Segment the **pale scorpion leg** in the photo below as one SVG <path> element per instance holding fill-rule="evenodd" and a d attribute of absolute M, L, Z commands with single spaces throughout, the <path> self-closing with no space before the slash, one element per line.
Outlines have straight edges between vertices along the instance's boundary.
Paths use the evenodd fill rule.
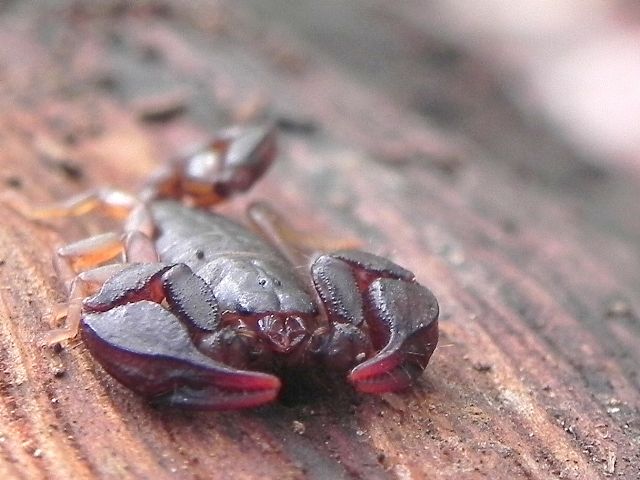
<path fill-rule="evenodd" d="M 149 212 L 143 204 L 139 204 L 133 209 L 126 224 L 125 233 L 121 235 L 111 232 L 95 236 L 61 247 L 54 257 L 54 269 L 67 288 L 69 296 L 66 304 L 59 304 L 54 307 L 50 324 L 55 324 L 66 315 L 66 325 L 45 335 L 44 340 L 48 345 L 77 336 L 82 310 L 82 300 L 94 292 L 114 274 L 120 271 L 130 262 L 152 263 L 158 261 L 158 256 L 150 236 L 153 231 L 153 224 Z M 98 265 L 114 259 L 122 254 L 122 263 L 113 264 L 95 268 Z M 74 207 L 66 213 L 73 214 L 78 211 Z M 70 202 L 78 206 L 77 202 Z M 60 210 L 55 211 L 61 214 Z"/>
<path fill-rule="evenodd" d="M 121 255 L 123 248 L 121 236 L 114 232 L 109 232 L 87 238 L 61 247 L 57 250 L 53 260 L 56 272 L 69 288 L 71 282 L 77 273 L 97 266 L 107 261 L 112 260 Z"/>
<path fill-rule="evenodd" d="M 90 293 L 92 288 L 98 287 L 117 271 L 117 265 L 107 265 L 102 267 L 94 268 L 98 265 L 114 258 L 122 252 L 122 243 L 119 236 L 114 233 L 107 233 L 85 239 L 59 248 L 53 258 L 53 263 L 57 276 L 64 284 L 68 294 L 68 302 L 57 304 L 53 308 L 49 322 L 51 327 L 57 326 L 60 320 L 66 316 L 66 326 L 46 333 L 43 338 L 43 344 L 50 345 L 77 336 L 82 306 L 82 299 Z"/>
<path fill-rule="evenodd" d="M 140 201 L 135 196 L 122 191 L 110 188 L 100 188 L 83 193 L 46 207 L 34 207 L 23 200 L 16 200 L 11 203 L 21 214 L 32 220 L 46 220 L 54 218 L 60 218 L 80 216 L 95 211 L 99 211 L 113 218 L 120 219 L 126 218 L 133 211 L 138 211 L 144 208 Z M 78 241 L 60 248 L 54 257 L 54 267 L 59 277 L 64 281 L 68 291 L 75 276 L 79 272 L 96 266 L 115 258 L 123 252 L 123 242 L 118 234 L 110 232 Z M 143 215 L 138 214 L 134 217 L 138 224 L 133 224 L 129 229 L 134 230 L 142 230 L 148 237 L 152 234 Z"/>
<path fill-rule="evenodd" d="M 81 317 L 83 300 L 90 295 L 94 293 L 109 279 L 126 268 L 130 263 L 116 263 L 102 266 L 78 273 L 73 278 L 69 283 L 68 290 L 68 302 L 56 304 L 53 309 L 50 321 L 52 327 L 56 326 L 61 318 L 67 317 L 65 326 L 46 333 L 43 338 L 43 342 L 48 345 L 53 344 L 76 337 L 78 332 Z M 132 250 L 137 253 L 134 257 L 144 261 L 151 259 L 158 259 L 154 249 L 151 253 L 149 249 L 150 240 L 145 236 L 141 238 L 131 238 L 144 234 L 134 233 L 124 238 L 134 245 Z M 143 256 L 137 252 L 144 249 Z M 131 261 L 130 255 L 127 260 Z"/>
<path fill-rule="evenodd" d="M 321 252 L 352 249 L 356 249 L 361 246 L 361 242 L 351 238 L 334 238 L 322 235 L 313 235 L 299 230 L 292 226 L 289 221 L 285 219 L 283 215 L 266 202 L 256 201 L 249 205 L 247 213 L 252 225 L 293 264 L 297 266 L 307 266 L 310 262 L 309 260 Z"/>
<path fill-rule="evenodd" d="M 55 327 L 60 319 L 66 317 L 66 322 L 64 326 L 47 332 L 43 335 L 42 343 L 45 345 L 50 345 L 73 338 L 77 336 L 81 318 L 82 306 L 83 299 L 94 293 L 110 278 L 125 267 L 127 264 L 113 264 L 102 266 L 94 269 L 79 273 L 72 281 L 69 290 L 69 296 L 67 302 L 55 305 L 52 314 L 51 322 L 51 327 Z"/>
<path fill-rule="evenodd" d="M 59 202 L 47 207 L 34 207 L 29 205 L 21 204 L 16 206 L 23 215 L 34 220 L 47 220 L 53 218 L 61 218 L 81 216 L 94 211 L 101 211 L 112 218 L 121 219 L 126 218 L 129 213 L 139 202 L 136 197 L 126 192 L 110 188 L 101 188 L 88 191 Z"/>
<path fill-rule="evenodd" d="M 120 255 L 124 254 L 123 262 L 156 262 L 158 258 L 153 243 L 150 238 L 153 234 L 153 224 L 150 213 L 144 204 L 138 204 L 131 213 L 125 227 L 124 234 L 118 234 L 114 232 L 109 232 L 91 237 L 69 244 L 58 249 L 54 258 L 54 267 L 58 275 L 66 284 L 68 291 L 75 276 L 80 272 L 114 259 Z"/>
<path fill-rule="evenodd" d="M 158 262 L 159 258 L 155 245 L 152 240 L 155 232 L 155 226 L 150 212 L 146 205 L 141 203 L 131 212 L 125 225 L 123 241 L 124 253 L 124 261 L 128 262 L 151 263 Z"/>
<path fill-rule="evenodd" d="M 73 252 L 78 255 L 65 258 L 59 249 L 55 259 L 62 259 L 57 261 L 56 268 L 63 281 L 71 277 L 71 281 L 66 281 L 69 296 L 67 302 L 58 304 L 54 306 L 50 323 L 52 327 L 56 325 L 60 319 L 66 317 L 66 323 L 64 327 L 50 331 L 44 337 L 44 342 L 49 345 L 75 337 L 78 332 L 82 310 L 83 299 L 94 293 L 111 277 L 125 268 L 130 262 L 139 262 L 148 263 L 157 262 L 158 256 L 152 241 L 143 233 L 139 231 L 133 231 L 125 234 L 123 241 L 119 236 L 117 244 L 110 245 L 112 249 L 117 250 L 116 255 L 123 252 L 125 256 L 123 263 L 110 264 L 84 271 L 76 270 L 78 266 L 96 265 L 88 262 L 87 257 L 93 261 L 102 259 L 106 260 L 113 259 L 112 255 L 101 255 L 100 244 L 100 237 L 92 237 L 83 241 L 62 248 L 63 253 Z M 78 252 L 77 244 L 83 242 L 89 249 Z M 99 250 L 90 250 L 93 245 Z"/>

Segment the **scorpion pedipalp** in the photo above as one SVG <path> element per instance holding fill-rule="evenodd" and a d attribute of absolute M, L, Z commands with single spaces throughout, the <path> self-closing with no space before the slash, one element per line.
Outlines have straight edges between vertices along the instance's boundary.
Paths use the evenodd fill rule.
<path fill-rule="evenodd" d="M 193 344 L 189 330 L 170 312 L 157 303 L 149 301 L 142 301 L 113 308 L 106 312 L 86 314 L 83 318 L 82 337 L 93 354 L 110 374 L 126 386 L 160 404 L 205 409 L 234 409 L 256 406 L 276 399 L 281 383 L 277 377 L 263 373 L 240 370 L 226 366 L 202 354 Z M 163 335 L 156 335 L 161 330 Z"/>
<path fill-rule="evenodd" d="M 364 252 L 346 250 L 320 256 L 312 265 L 312 276 L 318 293 L 324 304 L 328 320 L 335 326 L 327 336 L 326 346 L 321 351 L 326 363 L 355 366 L 348 375 L 348 379 L 358 391 L 369 393 L 381 393 L 405 389 L 424 369 L 438 341 L 438 304 L 432 293 L 425 287 L 416 282 L 412 274 L 386 259 Z M 363 332 L 370 341 L 369 347 L 363 339 Z"/>

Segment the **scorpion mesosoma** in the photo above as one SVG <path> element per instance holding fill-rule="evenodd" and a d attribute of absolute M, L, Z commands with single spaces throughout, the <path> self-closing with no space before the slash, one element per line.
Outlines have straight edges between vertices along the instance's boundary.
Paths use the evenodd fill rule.
<path fill-rule="evenodd" d="M 264 227 L 262 236 L 206 208 L 247 189 L 268 169 L 276 153 L 275 132 L 266 126 L 221 131 L 206 147 L 165 167 L 137 197 L 112 189 L 97 190 L 55 206 L 30 212 L 36 217 L 77 216 L 97 209 L 126 220 L 123 234 L 107 233 L 62 247 L 53 261 L 70 294 L 68 302 L 58 307 L 56 318 L 67 317 L 66 327 L 50 332 L 47 340 L 52 344 L 79 335 L 94 358 L 118 381 L 157 404 L 196 409 L 237 409 L 257 406 L 276 400 L 281 387 L 278 372 L 341 371 L 358 392 L 381 393 L 405 389 L 424 371 L 438 340 L 438 304 L 432 293 L 416 281 L 412 273 L 386 259 L 363 251 L 345 249 L 326 253 L 291 254 L 304 251 L 301 245 L 288 247 L 281 221 L 268 222 L 273 216 L 256 205 L 253 224 Z M 299 273 L 301 258 L 309 265 L 304 276 Z M 122 263 L 105 264 L 121 255 Z"/>

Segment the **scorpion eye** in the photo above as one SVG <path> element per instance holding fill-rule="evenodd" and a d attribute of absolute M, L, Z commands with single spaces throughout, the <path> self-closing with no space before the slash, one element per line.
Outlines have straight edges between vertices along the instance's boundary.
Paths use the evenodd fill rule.
<path fill-rule="evenodd" d="M 258 282 L 259 285 L 261 286 L 265 286 L 267 284 L 267 280 L 263 278 L 260 278 Z"/>

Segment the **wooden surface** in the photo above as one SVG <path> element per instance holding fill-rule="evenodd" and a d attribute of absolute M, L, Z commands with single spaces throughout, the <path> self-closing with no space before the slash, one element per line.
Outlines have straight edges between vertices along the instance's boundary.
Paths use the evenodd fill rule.
<path fill-rule="evenodd" d="M 442 313 L 440 345 L 419 384 L 407 394 L 378 397 L 357 396 L 342 384 L 296 393 L 275 406 L 239 413 L 185 413 L 152 409 L 105 374 L 80 343 L 67 345 L 60 351 L 37 346 L 47 327 L 46 314 L 64 295 L 50 265 L 53 247 L 115 226 L 99 217 L 34 224 L 20 217 L 3 200 L 0 209 L 0 478 L 198 478 L 596 479 L 640 477 L 640 208 L 639 179 L 604 170 L 574 156 L 546 126 L 529 120 L 502 95 L 494 75 L 483 62 L 436 39 L 410 22 L 411 8 L 392 10 L 392 2 L 267 2 L 138 2 L 134 9 L 121 2 L 7 2 L 0 4 L 0 177 L 3 199 L 22 196 L 41 204 L 104 184 L 135 190 L 157 165 L 220 126 L 267 117 L 279 119 L 282 130 L 279 163 L 249 197 L 269 199 L 303 229 L 359 237 L 371 251 L 386 254 L 411 270 L 437 294 Z M 248 199 L 240 199 L 224 210 L 239 213 Z"/>

